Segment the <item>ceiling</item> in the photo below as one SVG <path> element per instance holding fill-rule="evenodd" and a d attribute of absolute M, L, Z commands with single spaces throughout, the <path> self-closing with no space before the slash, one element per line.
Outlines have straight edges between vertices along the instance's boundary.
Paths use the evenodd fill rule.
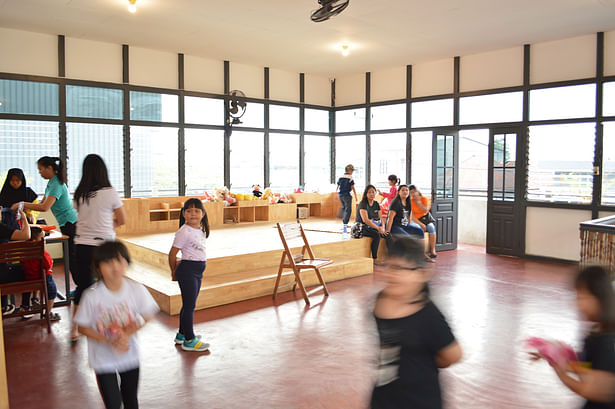
<path fill-rule="evenodd" d="M 326 22 L 312 23 L 309 17 L 319 4 L 313 0 L 137 0 L 137 12 L 132 14 L 127 11 L 127 0 L 0 0 L 0 27 L 4 27 L 149 48 L 259 66 L 330 76 L 337 76 L 452 57 L 546 41 L 615 30 L 615 0 L 351 0 L 348 9 Z M 350 43 L 350 55 L 343 58 L 339 48 L 342 43 Z"/>

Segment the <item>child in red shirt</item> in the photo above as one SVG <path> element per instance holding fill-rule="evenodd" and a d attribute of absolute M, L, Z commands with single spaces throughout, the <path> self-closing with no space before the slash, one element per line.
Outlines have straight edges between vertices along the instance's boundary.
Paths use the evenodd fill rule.
<path fill-rule="evenodd" d="M 49 313 L 50 321 L 57 321 L 61 319 L 59 314 L 51 312 L 57 293 L 57 288 L 52 275 L 53 260 L 47 251 L 44 251 L 44 257 L 43 266 L 46 272 L 47 290 L 47 306 Z M 26 280 L 34 280 L 40 277 L 41 267 L 41 259 L 32 259 L 30 260 L 24 260 L 21 262 Z M 43 240 L 44 234 L 43 230 L 37 226 L 30 226 L 31 234 L 30 241 L 38 241 Z M 22 293 L 22 308 L 29 308 L 30 304 L 30 293 Z"/>

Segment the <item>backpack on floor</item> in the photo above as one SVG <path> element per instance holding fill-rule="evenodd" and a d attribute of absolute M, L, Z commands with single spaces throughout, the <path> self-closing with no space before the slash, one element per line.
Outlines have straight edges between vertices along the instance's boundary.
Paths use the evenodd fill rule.
<path fill-rule="evenodd" d="M 352 238 L 356 238 L 356 239 L 364 237 L 363 236 L 363 224 L 359 222 L 355 222 L 355 223 L 352 227 L 350 233 Z"/>

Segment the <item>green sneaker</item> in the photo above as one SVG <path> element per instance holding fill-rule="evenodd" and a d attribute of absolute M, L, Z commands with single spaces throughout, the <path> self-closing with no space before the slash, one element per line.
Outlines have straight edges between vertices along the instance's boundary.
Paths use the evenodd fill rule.
<path fill-rule="evenodd" d="M 206 350 L 209 348 L 209 344 L 203 342 L 199 339 L 196 336 L 194 339 L 190 340 L 191 341 L 185 340 L 182 344 L 182 349 L 188 351 L 194 351 L 201 352 Z"/>
<path fill-rule="evenodd" d="M 175 344 L 179 345 L 183 344 L 185 340 L 185 336 L 182 334 L 178 332 L 174 340 L 175 342 Z M 196 335 L 196 339 L 200 340 L 201 339 L 201 335 Z"/>

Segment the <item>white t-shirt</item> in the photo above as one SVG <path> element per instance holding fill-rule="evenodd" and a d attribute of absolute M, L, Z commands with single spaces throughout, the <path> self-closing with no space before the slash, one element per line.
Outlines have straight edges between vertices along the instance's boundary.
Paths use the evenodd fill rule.
<path fill-rule="evenodd" d="M 131 322 L 139 323 L 142 319 L 151 317 L 160 310 L 158 306 L 148 291 L 143 285 L 125 278 L 119 291 L 113 292 L 107 288 L 102 280 L 89 287 L 83 294 L 75 319 L 76 323 L 82 327 L 88 327 L 109 337 L 113 336 L 114 329 L 125 326 Z M 136 334 L 131 337 L 128 351 L 124 352 L 116 350 L 109 344 L 88 338 L 88 350 L 89 364 L 97 374 L 103 373 L 124 372 L 139 367 L 139 355 L 137 338 Z"/>
<path fill-rule="evenodd" d="M 206 235 L 202 230 L 193 228 L 186 224 L 185 224 L 176 232 L 173 244 L 172 246 L 181 250 L 182 256 L 182 260 L 199 261 L 206 261 Z"/>
<path fill-rule="evenodd" d="M 113 211 L 123 206 L 123 204 L 117 192 L 113 187 L 99 189 L 87 202 L 81 202 L 78 207 L 78 217 L 76 230 L 75 243 L 84 245 L 97 246 L 106 241 L 115 239 L 115 235 L 113 223 Z"/>

